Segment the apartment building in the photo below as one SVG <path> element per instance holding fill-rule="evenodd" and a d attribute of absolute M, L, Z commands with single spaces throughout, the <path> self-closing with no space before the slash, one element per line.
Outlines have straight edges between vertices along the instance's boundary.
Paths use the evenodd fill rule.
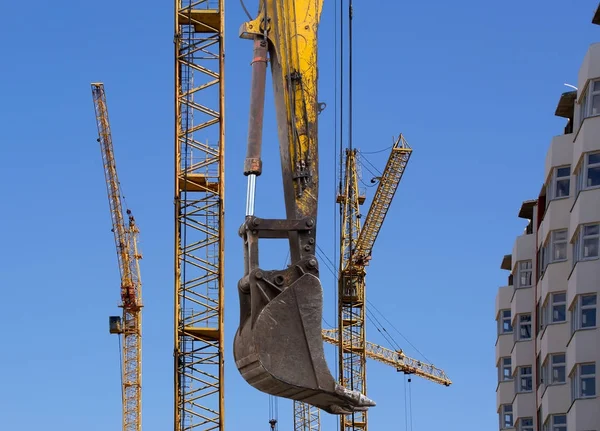
<path fill-rule="evenodd" d="M 500 268 L 509 271 L 507 285 L 498 289 L 495 308 L 498 331 L 495 356 L 498 373 L 497 406 L 499 429 L 525 431 L 600 431 L 600 384 L 596 374 L 600 372 L 600 331 L 597 320 L 600 282 L 600 42 L 589 47 L 579 71 L 576 91 L 562 93 L 555 114 L 566 119 L 566 125 L 562 134 L 552 138 L 546 155 L 543 186 L 538 198 L 522 202 L 518 216 L 528 221 L 524 232 L 515 239 L 512 253 L 503 257 Z M 600 6 L 592 23 L 600 24 Z"/>

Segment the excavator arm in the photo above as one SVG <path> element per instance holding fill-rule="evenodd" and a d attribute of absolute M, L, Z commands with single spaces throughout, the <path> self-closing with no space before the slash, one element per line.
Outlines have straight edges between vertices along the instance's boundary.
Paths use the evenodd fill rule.
<path fill-rule="evenodd" d="M 349 390 L 336 383 L 325 360 L 321 331 L 323 296 L 317 259 L 315 255 L 318 193 L 318 163 L 317 118 L 322 106 L 317 100 L 317 32 L 323 0 L 261 0 L 256 19 L 244 23 L 240 30 L 240 37 L 254 41 L 252 69 L 249 130 L 244 173 L 248 178 L 246 217 L 239 231 L 244 247 L 244 275 L 238 283 L 240 302 L 240 323 L 234 339 L 234 357 L 239 371 L 248 383 L 262 392 L 308 403 L 333 414 L 346 414 L 373 406 L 373 402 L 358 392 Z M 286 215 L 285 219 L 260 218 L 254 215 L 256 180 L 262 171 L 261 150 L 267 63 L 270 63 L 276 112 Z M 284 239 L 289 242 L 290 264 L 286 269 L 264 269 L 259 266 L 259 239 Z"/>

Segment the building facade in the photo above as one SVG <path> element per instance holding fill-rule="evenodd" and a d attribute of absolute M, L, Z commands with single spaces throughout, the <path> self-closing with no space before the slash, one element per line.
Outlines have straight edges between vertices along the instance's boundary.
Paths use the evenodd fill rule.
<path fill-rule="evenodd" d="M 600 42 L 589 47 L 579 71 L 577 91 L 562 93 L 555 114 L 566 119 L 564 133 L 552 138 L 545 160 L 545 180 L 539 197 L 522 203 L 519 216 L 529 221 L 526 228 L 515 240 L 511 255 L 504 256 L 501 267 L 509 272 L 507 285 L 498 289 L 495 308 L 498 331 L 495 354 L 498 378 L 496 403 L 500 430 L 537 431 L 600 431 L 600 384 L 596 374 L 600 372 L 600 331 L 597 320 L 598 298 L 600 291 Z M 593 23 L 600 19 L 598 11 Z"/>

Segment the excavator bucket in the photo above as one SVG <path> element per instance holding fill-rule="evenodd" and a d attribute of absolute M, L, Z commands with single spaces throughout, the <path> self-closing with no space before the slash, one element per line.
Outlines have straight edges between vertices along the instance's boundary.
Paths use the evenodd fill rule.
<path fill-rule="evenodd" d="M 317 277 L 316 260 L 312 258 L 281 271 L 263 271 L 257 268 L 239 281 L 241 321 L 234 340 L 234 356 L 238 369 L 246 381 L 258 390 L 273 395 L 305 402 L 333 414 L 345 414 L 367 409 L 376 404 L 358 391 L 351 391 L 338 384 L 333 377 L 325 359 L 322 335 L 322 322 L 323 294 L 321 284 Z"/>

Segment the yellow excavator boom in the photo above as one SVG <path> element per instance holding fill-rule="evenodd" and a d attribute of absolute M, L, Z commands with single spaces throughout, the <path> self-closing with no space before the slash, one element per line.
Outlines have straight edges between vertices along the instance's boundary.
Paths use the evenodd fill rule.
<path fill-rule="evenodd" d="M 240 303 L 240 324 L 234 338 L 234 356 L 238 370 L 246 381 L 258 390 L 273 395 L 305 402 L 334 414 L 346 414 L 367 409 L 375 404 L 358 391 L 349 390 L 336 382 L 325 360 L 321 331 L 323 294 L 316 255 L 318 186 L 319 169 L 317 116 L 323 107 L 317 100 L 317 33 L 323 0 L 261 0 L 257 17 L 241 25 L 240 36 L 253 41 L 253 47 L 249 129 L 244 173 L 248 178 L 246 216 L 239 233 L 243 240 L 244 258 L 244 273 L 238 283 Z M 257 177 L 262 173 L 261 151 L 266 72 L 270 62 L 277 121 L 286 218 L 282 219 L 258 218 L 254 213 Z M 259 267 L 259 238 L 281 239 L 289 242 L 290 264 L 285 270 L 267 270 Z"/>

